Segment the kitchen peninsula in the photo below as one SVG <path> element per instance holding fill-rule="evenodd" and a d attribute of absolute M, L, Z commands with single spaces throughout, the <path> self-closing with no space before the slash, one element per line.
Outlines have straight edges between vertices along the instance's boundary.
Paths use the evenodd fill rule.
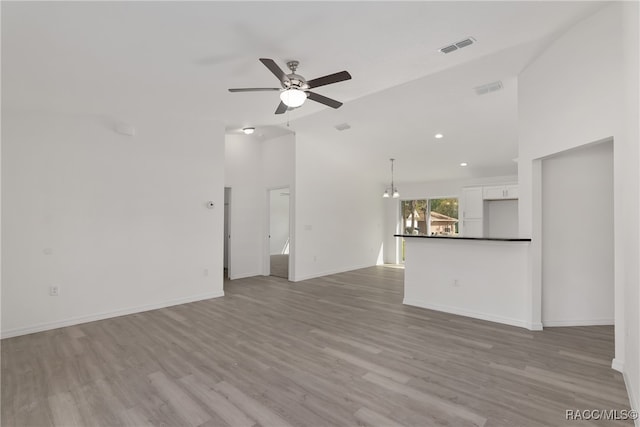
<path fill-rule="evenodd" d="M 493 238 L 405 235 L 393 235 L 405 239 L 405 253 L 404 304 L 517 326 L 533 330 L 541 330 L 543 325 L 533 321 L 530 258 L 530 239 L 514 238 Z"/>

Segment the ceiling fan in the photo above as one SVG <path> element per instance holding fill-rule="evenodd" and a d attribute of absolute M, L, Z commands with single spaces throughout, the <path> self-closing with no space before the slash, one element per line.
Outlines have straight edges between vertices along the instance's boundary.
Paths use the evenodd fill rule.
<path fill-rule="evenodd" d="M 228 89 L 232 92 L 280 91 L 280 97 L 281 101 L 274 114 L 282 114 L 289 109 L 297 108 L 303 104 L 307 98 L 331 107 L 336 109 L 343 105 L 341 102 L 310 91 L 310 89 L 351 79 L 351 75 L 347 71 L 343 71 L 314 79 L 308 81 L 296 73 L 299 61 L 291 61 L 287 62 L 287 66 L 291 70 L 291 74 L 287 74 L 276 64 L 274 60 L 267 58 L 258 59 L 277 77 L 281 84 L 282 88 L 238 88 Z"/>

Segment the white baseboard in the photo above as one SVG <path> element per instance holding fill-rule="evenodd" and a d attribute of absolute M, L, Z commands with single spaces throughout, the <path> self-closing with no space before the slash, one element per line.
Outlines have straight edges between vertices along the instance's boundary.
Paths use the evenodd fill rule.
<path fill-rule="evenodd" d="M 2 339 L 8 338 L 70 326 L 100 320 L 153 310 L 182 304 L 220 297 L 224 297 L 224 290 L 217 292 L 213 292 L 150 304 L 105 312 L 83 316 L 79 316 L 55 321 L 42 323 L 25 327 L 16 328 L 2 331 L 0 335 Z"/>
<path fill-rule="evenodd" d="M 404 298 L 403 304 L 439 311 L 459 315 L 488 321 L 520 327 L 531 330 L 538 330 L 542 329 L 540 324 L 540 329 L 533 329 L 537 326 L 523 320 L 510 318 L 485 313 L 462 309 L 457 307 L 453 307 L 434 304 L 421 300 L 416 299 Z"/>
<path fill-rule="evenodd" d="M 263 273 L 261 272 L 256 272 L 254 273 L 247 273 L 237 274 L 231 275 L 230 273 L 229 278 L 230 280 L 234 280 L 246 278 L 259 276 L 263 276 Z"/>
<path fill-rule="evenodd" d="M 624 361 L 621 360 L 617 358 L 614 358 L 612 361 L 611 368 L 621 373 L 624 373 Z"/>
<path fill-rule="evenodd" d="M 533 331 L 542 331 L 543 329 L 543 324 L 541 323 L 536 323 L 526 322 L 527 325 L 526 328 Z"/>
<path fill-rule="evenodd" d="M 553 320 L 549 321 L 543 320 L 543 327 L 561 327 L 584 326 L 612 326 L 615 324 L 614 319 L 581 319 L 579 320 Z"/>
<path fill-rule="evenodd" d="M 360 269 L 376 266 L 374 262 L 373 264 L 369 264 L 357 266 L 351 266 L 347 268 L 333 270 L 316 273 L 308 274 L 309 275 L 296 276 L 292 281 L 296 282 L 306 280 L 312 279 L 325 276 L 347 272 Z"/>

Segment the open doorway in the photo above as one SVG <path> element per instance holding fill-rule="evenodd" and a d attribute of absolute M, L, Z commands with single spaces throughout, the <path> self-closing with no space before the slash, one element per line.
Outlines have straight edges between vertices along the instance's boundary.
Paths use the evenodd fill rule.
<path fill-rule="evenodd" d="M 614 249 L 613 140 L 587 145 L 556 154 L 542 160 L 541 183 L 541 230 L 542 252 L 541 260 L 542 302 L 542 322 L 544 327 L 565 326 L 614 325 Z"/>
<path fill-rule="evenodd" d="M 290 222 L 289 218 L 290 206 L 290 194 L 289 187 L 269 189 L 269 242 L 270 275 L 287 279 L 289 278 L 290 233 Z"/>

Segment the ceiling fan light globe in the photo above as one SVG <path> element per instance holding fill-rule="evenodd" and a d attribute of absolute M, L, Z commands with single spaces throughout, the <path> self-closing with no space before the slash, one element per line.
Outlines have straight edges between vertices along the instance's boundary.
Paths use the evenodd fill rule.
<path fill-rule="evenodd" d="M 389 198 L 390 196 L 389 192 L 386 189 L 382 197 L 385 198 Z"/>
<path fill-rule="evenodd" d="M 281 92 L 280 98 L 283 103 L 289 107 L 294 108 L 301 106 L 305 101 L 308 95 L 303 91 L 295 88 L 291 88 Z"/>
<path fill-rule="evenodd" d="M 393 193 L 392 198 L 399 198 L 400 196 L 398 191 L 396 189 Z"/>

